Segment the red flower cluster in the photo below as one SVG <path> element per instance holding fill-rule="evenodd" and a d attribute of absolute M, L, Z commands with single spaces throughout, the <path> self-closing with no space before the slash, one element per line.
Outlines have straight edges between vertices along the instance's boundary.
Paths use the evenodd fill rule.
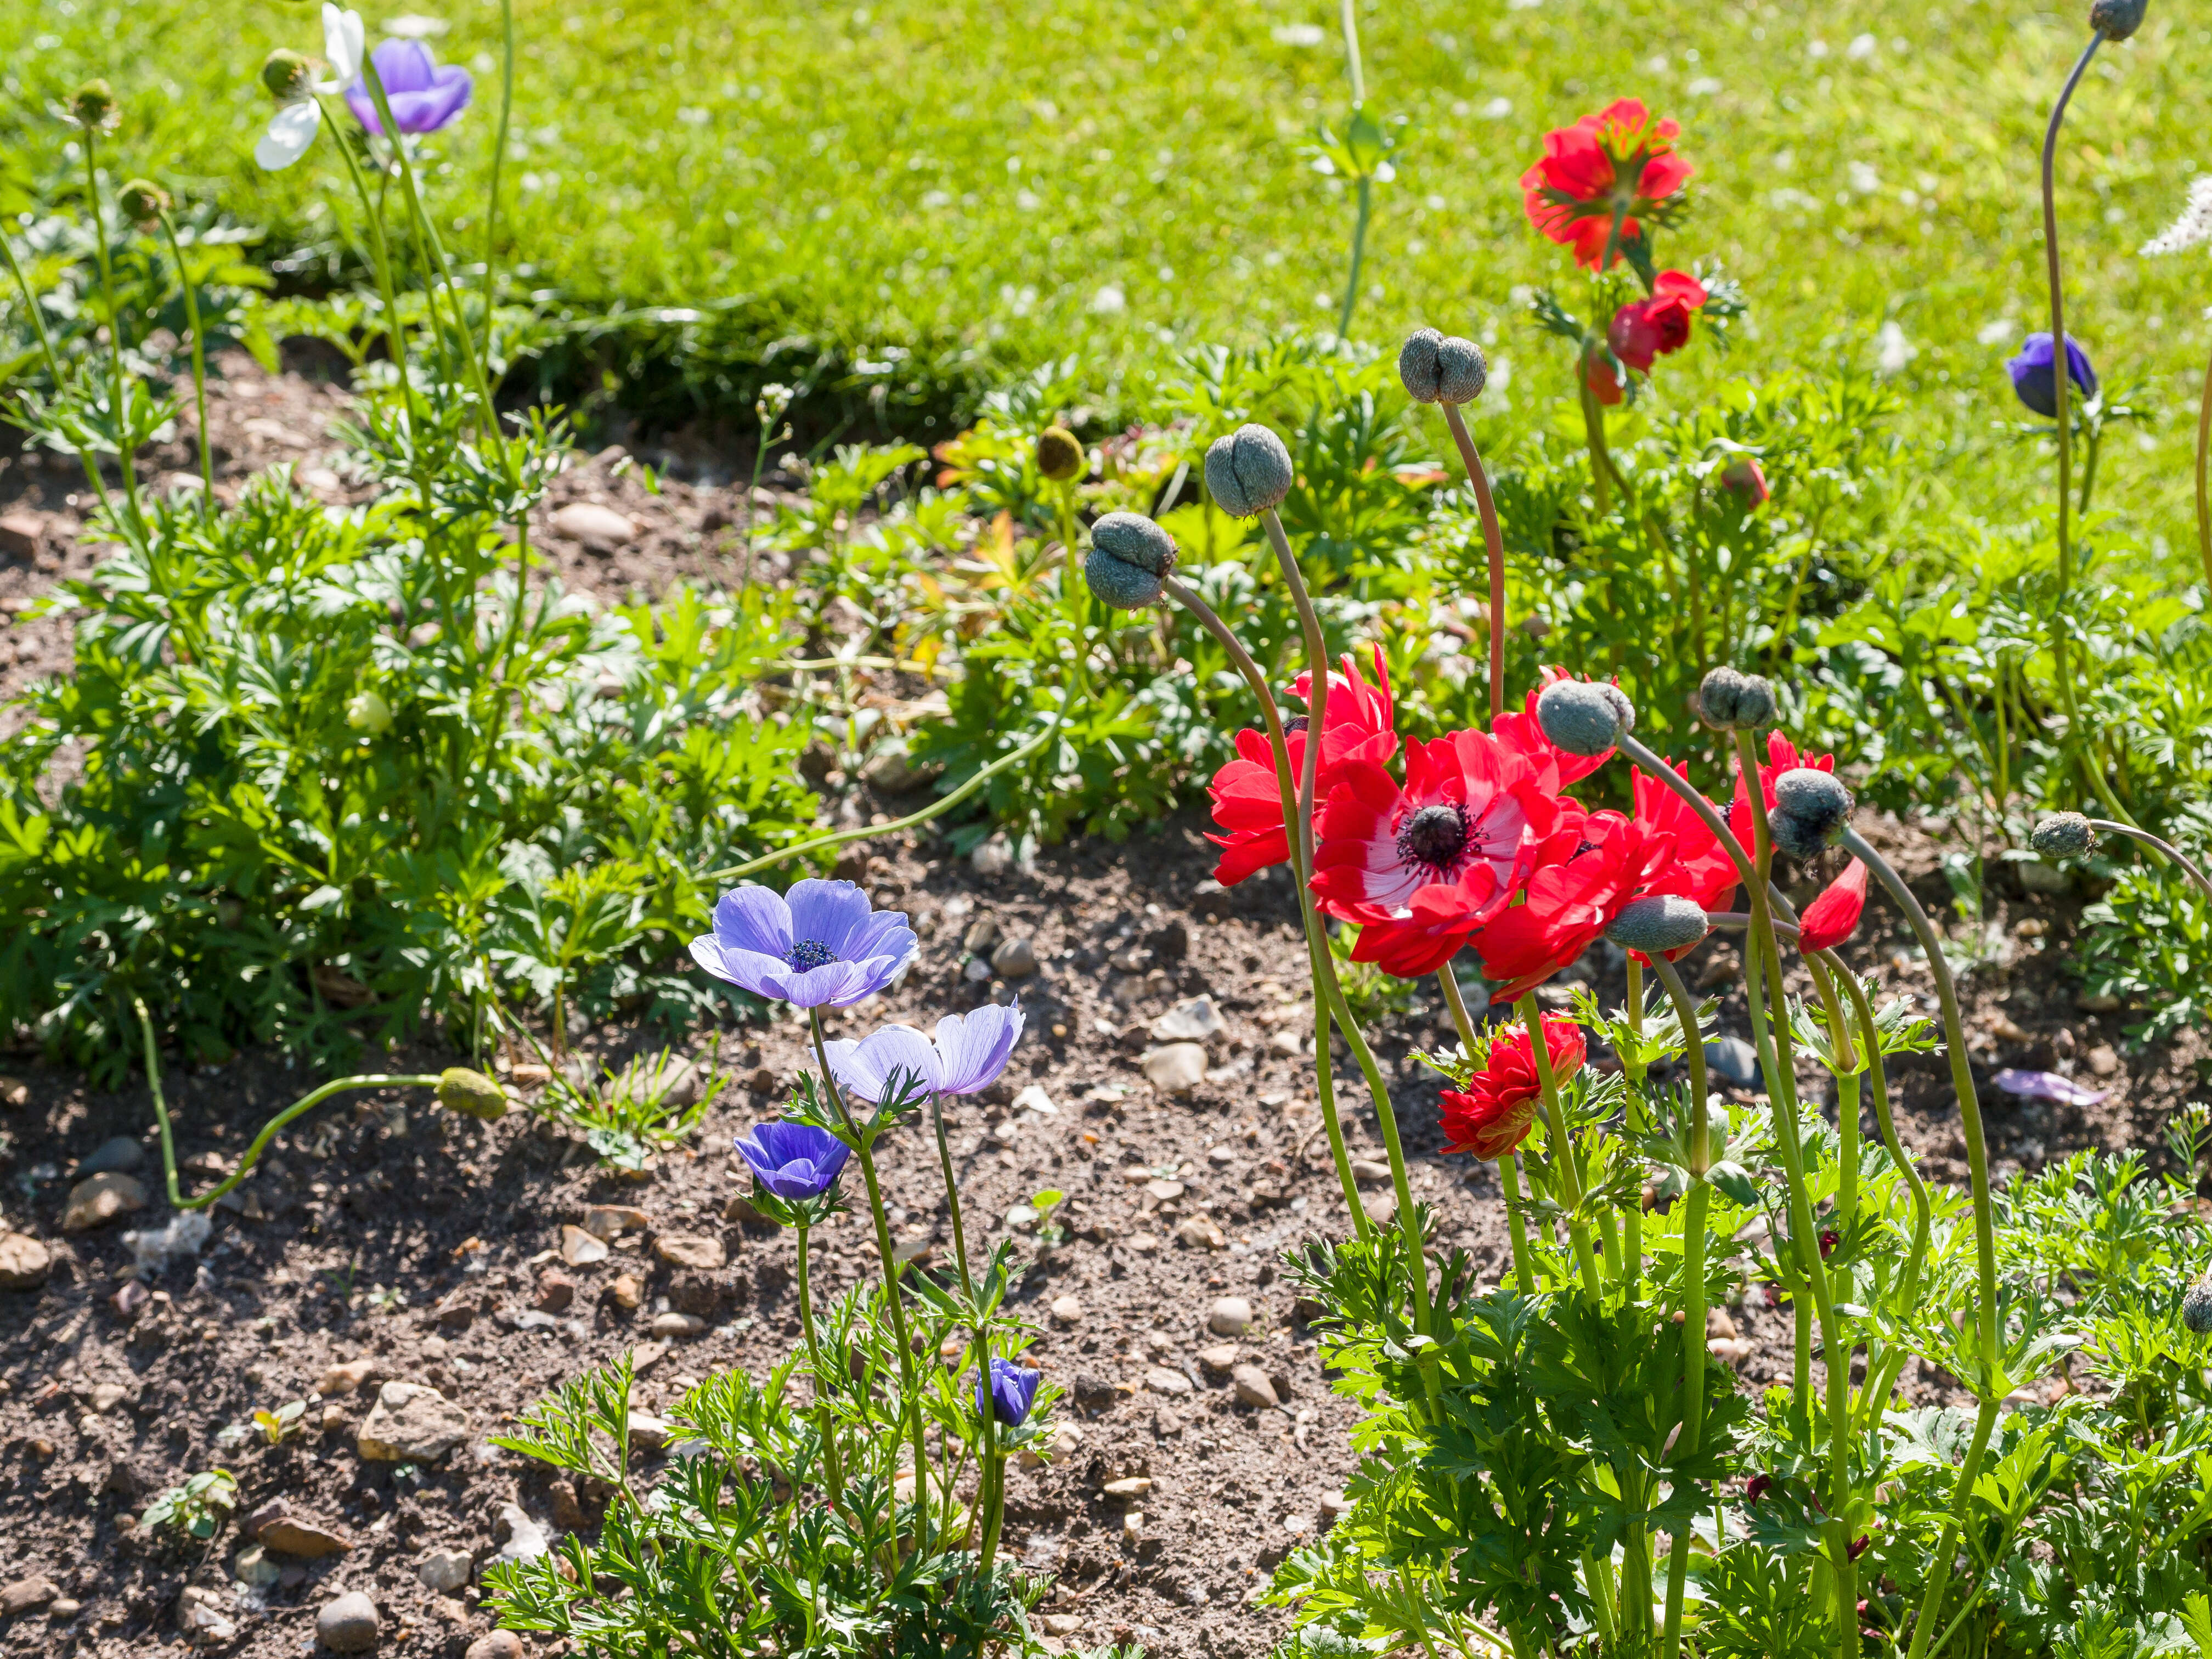
<path fill-rule="evenodd" d="M 1704 285 L 1687 273 L 1669 270 L 1657 274 L 1650 297 L 1620 307 L 1608 330 L 1608 342 L 1615 356 L 1630 368 L 1648 374 L 1655 356 L 1672 354 L 1689 341 L 1692 313 L 1705 304 L 1709 295 Z"/>
<path fill-rule="evenodd" d="M 1641 100 L 1623 98 L 1598 112 L 1545 136 L 1543 156 L 1522 176 L 1525 210 L 1531 224 L 1549 240 L 1573 249 L 1578 264 L 1594 270 L 1619 260 L 1620 244 L 1644 234 L 1643 219 L 1662 215 L 1693 171 L 1673 145 L 1681 130 L 1673 119 L 1654 118 Z"/>
<path fill-rule="evenodd" d="M 1493 1039 L 1482 1070 L 1471 1079 L 1467 1091 L 1445 1091 L 1441 1095 L 1442 1121 L 1449 1152 L 1470 1152 L 1485 1160 L 1498 1160 L 1515 1150 L 1532 1126 L 1540 1092 L 1531 1036 L 1525 1024 L 1503 1028 Z M 1556 1079 L 1578 1070 L 1586 1060 L 1586 1043 L 1580 1024 L 1566 1016 L 1546 1014 L 1541 1021 L 1553 1073 Z"/>

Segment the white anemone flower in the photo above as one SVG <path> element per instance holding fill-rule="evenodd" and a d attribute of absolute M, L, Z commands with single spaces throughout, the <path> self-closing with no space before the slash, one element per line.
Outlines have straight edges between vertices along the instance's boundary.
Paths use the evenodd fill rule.
<path fill-rule="evenodd" d="M 333 74 L 330 79 L 313 82 L 280 105 L 254 152 L 257 164 L 273 172 L 289 167 L 307 151 L 317 134 L 323 117 L 319 95 L 337 92 L 360 75 L 365 48 L 365 27 L 360 13 L 325 2 L 322 7 L 325 63 Z"/>
<path fill-rule="evenodd" d="M 2139 252 L 2147 257 L 2185 251 L 2212 241 L 2212 176 L 2201 176 L 2191 181 L 2183 213 L 2164 232 L 2144 245 Z"/>

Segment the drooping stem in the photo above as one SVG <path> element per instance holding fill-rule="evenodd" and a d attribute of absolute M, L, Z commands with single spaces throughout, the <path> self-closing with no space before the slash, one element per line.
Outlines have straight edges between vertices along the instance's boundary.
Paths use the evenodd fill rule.
<path fill-rule="evenodd" d="M 1554 1164 L 1566 1201 L 1569 1236 L 1586 1289 L 1594 1302 L 1602 1300 L 1602 1282 L 1593 1251 L 1588 1225 L 1579 1214 L 1584 1194 L 1576 1152 L 1568 1136 L 1540 1006 L 1533 989 L 1518 1000 L 1517 1010 L 1530 1039 L 1532 1055 L 1539 1082 L 1540 1101 Z"/>
<path fill-rule="evenodd" d="M 2148 846 L 2173 860 L 2194 882 L 2209 899 L 2212 899 L 2212 881 L 2203 869 L 2167 841 L 2129 823 L 2091 818 L 2089 823 L 2094 829 L 2117 833 Z"/>
<path fill-rule="evenodd" d="M 824 1089 L 830 1096 L 860 1164 L 872 1218 L 887 1304 L 897 1350 L 902 1395 L 901 1415 L 910 1432 L 914 1460 L 914 1492 L 918 1540 L 926 1548 L 928 1542 L 929 1515 L 925 1425 L 899 1281 L 900 1273 L 871 1145 L 872 1137 L 863 1133 L 854 1119 L 829 1064 L 820 1011 L 817 1008 L 808 1011 L 811 1034 Z"/>
<path fill-rule="evenodd" d="M 1487 474 L 1457 404 L 1444 404 L 1443 411 L 1474 495 L 1486 544 L 1489 583 L 1489 691 L 1492 720 L 1495 721 L 1505 707 L 1504 654 L 1505 566 L 1502 535 Z"/>
<path fill-rule="evenodd" d="M 1709 1087 L 1703 1041 L 1695 1005 L 1674 964 L 1662 956 L 1654 956 L 1652 964 L 1674 1009 L 1683 1033 L 1690 1073 L 1692 1120 L 1688 1194 L 1686 1197 L 1682 1240 L 1684 1296 L 1682 1424 L 1677 1454 L 1687 1459 L 1699 1449 L 1702 1423 L 1705 1307 L 1705 1237 L 1711 1191 L 1705 1175 L 1710 1167 Z M 1665 1659 L 1674 1659 L 1680 1650 L 1680 1629 L 1692 1529 L 1686 1525 L 1675 1536 L 1668 1565 L 1663 1643 Z"/>
<path fill-rule="evenodd" d="M 195 392 L 198 447 L 202 483 L 202 513 L 204 519 L 213 512 L 211 450 L 208 428 L 204 340 L 195 284 L 185 263 L 172 214 L 163 208 L 157 216 L 178 270 L 188 325 L 191 337 L 191 359 Z"/>
<path fill-rule="evenodd" d="M 797 1281 L 801 1321 L 815 1382 L 814 1411 L 823 1444 L 832 1508 L 842 1508 L 842 1471 L 827 1396 L 830 1372 L 825 1366 L 813 1316 L 811 1292 L 809 1244 L 810 1226 L 803 1222 L 797 1225 Z"/>

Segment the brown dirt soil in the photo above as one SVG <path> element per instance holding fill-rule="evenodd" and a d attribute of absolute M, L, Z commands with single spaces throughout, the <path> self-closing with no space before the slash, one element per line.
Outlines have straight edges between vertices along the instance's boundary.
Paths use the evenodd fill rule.
<path fill-rule="evenodd" d="M 147 1191 L 162 1185 L 145 1088 L 95 1094 L 76 1077 L 20 1060 L 1 1093 L 0 1217 L 54 1255 L 42 1288 L 0 1292 L 0 1586 L 44 1578 L 54 1595 L 0 1617 L 0 1654 L 136 1655 L 176 1639 L 184 1590 L 197 1586 L 237 1629 L 222 1652 L 256 1659 L 313 1650 L 316 1612 L 343 1590 L 366 1591 L 382 1612 L 381 1650 L 457 1655 L 489 1627 L 472 1589 L 442 1595 L 416 1573 L 435 1549 L 487 1559 L 510 1503 L 551 1533 L 590 1522 L 541 1468 L 487 1444 L 510 1417 L 578 1370 L 635 1352 L 643 1407 L 665 1413 L 694 1379 L 778 1359 L 797 1337 L 791 1242 L 732 1208 L 747 1188 L 730 1142 L 775 1104 L 802 1059 L 802 1027 L 787 1021 L 702 1035 L 695 1051 L 735 1071 L 693 1141 L 637 1182 L 599 1173 L 577 1139 L 526 1110 L 487 1127 L 433 1110 L 423 1094 L 387 1091 L 333 1101 L 283 1137 L 196 1255 L 138 1270 L 125 1231 L 161 1223 L 162 1206 L 78 1233 L 60 1226 L 75 1164 L 114 1135 L 138 1144 Z M 1037 1328 L 1036 1361 L 1068 1387 L 1076 1448 L 1049 1468 L 1012 1474 L 1007 1539 L 1028 1562 L 1060 1575 L 1047 1627 L 1072 1647 L 1137 1639 L 1159 1653 L 1258 1656 L 1285 1628 L 1279 1613 L 1245 1605 L 1287 1547 L 1333 1520 L 1354 1410 L 1332 1395 L 1278 1261 L 1300 1238 L 1342 1229 L 1341 1199 L 1316 1124 L 1303 951 L 1282 873 L 1220 892 L 1198 817 L 1186 812 L 1120 846 L 1090 842 L 1043 851 L 1029 867 L 954 858 L 931 836 L 878 842 L 840 865 L 922 933 L 921 961 L 895 992 L 840 1022 L 847 1035 L 1019 995 L 1030 1024 L 1002 1084 L 959 1112 L 953 1135 L 972 1233 L 995 1240 L 1008 1210 L 1043 1187 L 1066 1189 L 1071 1237 L 1030 1268 L 1014 1305 Z M 2157 1147 L 2160 1124 L 2199 1083 L 2203 1042 L 2129 1054 L 2115 1013 L 2080 1011 L 2066 967 L 2077 900 L 2011 892 L 1993 903 L 1991 959 L 1966 981 L 1978 1077 L 2010 1065 L 2075 1072 L 2110 1093 L 2086 1111 L 1982 1093 L 2000 1166 L 2028 1169 L 2079 1146 Z M 607 453 L 562 479 L 562 501 L 599 495 L 641 522 L 640 538 L 605 556 L 554 540 L 564 576 L 611 597 L 684 576 L 736 580 L 715 541 L 737 504 L 729 489 L 672 483 L 653 498 Z M 1438 1152 L 1434 1082 L 1412 1051 L 1449 1040 L 1435 995 L 1417 995 L 1375 1029 L 1407 1136 L 1415 1193 L 1493 1279 L 1506 1263 L 1494 1171 Z M 276 1498 L 349 1546 L 313 1561 L 276 1555 L 276 1583 L 243 1588 L 236 1518 L 206 1548 L 164 1546 L 132 1522 L 154 1493 L 217 1464 L 237 1474 L 240 1518 Z M 270 1054 L 167 1079 L 189 1186 L 201 1186 L 308 1084 Z M 239 434 L 234 466 L 297 455 L 345 483 L 322 434 L 338 393 L 295 373 L 270 380 L 234 369 L 216 402 L 218 431 Z M 466 1438 L 410 1480 L 356 1451 L 362 1421 L 385 1382 L 428 1383 L 466 1413 Z M 0 599 L 23 599 L 88 566 L 60 471 L 12 457 L 0 471 L 0 509 L 43 514 L 40 558 L 0 565 Z M 1896 1065 L 1903 1130 L 1937 1178 L 1964 1181 L 1964 1150 L 1940 1057 Z M 1140 1069 L 1153 1018 L 1201 994 L 1222 1016 L 1204 1081 L 1182 1097 L 1158 1093 Z M 901 1242 L 950 1254 L 942 1194 L 927 1139 L 906 1133 L 888 1153 L 887 1190 Z M 1269 1373 L 1284 1404 L 1255 1409 L 1196 1356 L 1224 1342 L 1208 1316 L 1222 1297 L 1248 1300 L 1255 1325 L 1232 1345 Z M 1788 1371 L 1788 1317 L 1753 1289 L 1731 1311 L 1752 1349 L 1737 1367 L 1747 1386 Z M 598 1206 L 636 1206 L 648 1219 L 593 1265 L 564 1266 L 561 1231 Z M 2 690 L 66 665 L 66 635 L 51 621 L 0 633 L 15 663 Z M 875 1269 L 865 1222 L 847 1217 L 822 1241 L 821 1270 L 833 1289 Z M 1890 928 L 1847 952 L 1930 1009 L 1927 979 Z M 216 1441 L 224 1426 L 305 1397 L 306 1430 L 280 1447 Z M 1937 845 L 1922 827 L 1870 826 L 1936 906 Z M 1686 966 L 1725 992 L 1722 1030 L 1743 1034 L 1743 1006 L 1713 944 Z M 981 923 L 1032 946 L 1036 973 L 995 978 Z M 708 1237 L 725 1248 L 721 1270 L 670 1267 L 661 1242 Z M 592 1031 L 582 1051 L 615 1066 L 646 1046 L 635 1029 Z M 1569 972 L 1617 1001 L 1621 972 L 1602 947 Z M 1357 1156 L 1380 1162 L 1380 1132 L 1364 1102 L 1349 1114 Z M 359 1386 L 321 1398 L 315 1384 L 340 1363 L 363 1362 Z M 902 805 L 853 792 L 832 805 L 841 822 Z M 436 1070 L 457 1057 L 426 1048 L 390 1056 L 392 1070 Z M 704 1319 L 700 1334 L 654 1336 L 654 1317 L 675 1310 Z M 1106 1496 L 1104 1483 L 1134 1474 L 1154 1483 L 1140 1499 Z M 1941 1398 L 1946 1380 L 1914 1372 L 1907 1393 Z M 1052 1109 L 1015 1103 L 1034 1084 Z"/>

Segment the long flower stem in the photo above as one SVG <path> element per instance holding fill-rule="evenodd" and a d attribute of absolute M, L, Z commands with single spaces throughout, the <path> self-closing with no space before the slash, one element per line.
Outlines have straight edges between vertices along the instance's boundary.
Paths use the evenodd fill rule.
<path fill-rule="evenodd" d="M 1505 564 L 1501 531 L 1487 475 L 1458 404 L 1444 404 L 1443 412 L 1474 494 L 1486 543 L 1489 583 L 1489 690 L 1491 714 L 1493 723 L 1505 707 L 1504 665 Z"/>
<path fill-rule="evenodd" d="M 1570 1239 L 1587 1291 L 1594 1302 L 1602 1301 L 1602 1281 L 1592 1249 L 1589 1228 L 1579 1214 L 1584 1195 L 1574 1148 L 1568 1136 L 1540 1006 L 1533 989 L 1520 1000 L 1516 1008 L 1530 1039 L 1532 1057 L 1539 1080 L 1540 1096 L 1553 1158 L 1565 1198 Z"/>
<path fill-rule="evenodd" d="M 2197 431 L 2195 478 L 2196 526 L 2208 589 L 2212 592 L 2212 360 L 2208 360 Z"/>
<path fill-rule="evenodd" d="M 1795 917 L 1792 909 L 1731 829 L 1728 821 L 1686 778 L 1632 735 L 1623 732 L 1617 740 L 1617 747 L 1636 767 L 1674 793 L 1687 805 L 1730 857 L 1745 887 L 1765 892 L 1771 912 L 1788 920 Z M 1749 775 L 1755 781 L 1757 774 L 1755 766 Z"/>
<path fill-rule="evenodd" d="M 384 334 L 408 415 L 418 491 L 424 514 L 430 512 L 432 498 L 427 470 L 428 458 L 422 447 L 424 422 L 411 376 L 398 303 L 390 246 L 380 207 L 371 197 L 351 145 L 341 136 L 336 144 L 364 211 L 384 315 Z M 320 100 L 325 122 L 339 135 L 344 134 L 327 100 Z"/>
<path fill-rule="evenodd" d="M 512 0 L 501 0 L 502 44 L 501 103 L 489 176 L 484 252 L 485 352 L 489 357 L 493 343 L 494 310 L 498 289 L 495 276 L 501 177 L 508 138 L 514 82 L 515 37 Z"/>
<path fill-rule="evenodd" d="M 213 512 L 211 453 L 207 416 L 206 374 L 204 332 L 198 303 L 196 286 L 185 264 L 172 215 L 165 208 L 157 216 L 177 268 L 188 325 L 191 337 L 191 357 L 195 392 L 198 447 L 202 483 L 202 512 L 204 519 Z"/>
<path fill-rule="evenodd" d="M 1508 1217 L 1511 1253 L 1517 1281 L 1523 1294 L 1534 1294 L 1534 1285 L 1529 1261 L 1516 1167 L 1512 1152 L 1509 1150 L 1497 1160 Z M 1477 1041 L 1473 1022 L 1450 962 L 1447 961 L 1437 971 L 1437 981 L 1470 1062 L 1475 1054 Z"/>
<path fill-rule="evenodd" d="M 0 232 L 0 249 L 22 295 L 25 309 L 58 396 L 64 386 L 63 368 L 45 321 L 39 298 L 33 289 L 7 235 Z M 80 449 L 76 454 L 105 517 L 121 528 L 94 454 Z"/>
<path fill-rule="evenodd" d="M 801 1321 L 815 1380 L 814 1411 L 822 1440 L 832 1508 L 842 1508 L 842 1471 L 827 1396 L 831 1374 L 824 1362 L 812 1312 L 811 1292 L 809 1242 L 811 1228 L 803 1222 L 797 1226 L 797 1281 Z"/>
<path fill-rule="evenodd" d="M 1575 368 L 1585 427 L 1586 442 L 1591 462 L 1594 511 L 1601 518 L 1610 514 L 1611 503 L 1608 476 L 1613 469 L 1606 439 L 1603 413 L 1589 386 L 1583 363 L 1579 358 Z"/>
<path fill-rule="evenodd" d="M 1640 1194 L 1637 1203 L 1623 1212 L 1621 1282 L 1625 1295 L 1632 1300 L 1638 1293 L 1643 1276 L 1643 1206 Z M 1632 1064 L 1624 1060 L 1623 1071 L 1628 1087 L 1623 1120 L 1632 1143 L 1645 1130 L 1644 1091 L 1647 1072 L 1640 1056 Z M 1644 1003 L 1642 966 L 1637 956 L 1631 954 L 1626 966 L 1626 994 L 1624 1013 L 1632 1032 L 1640 1041 L 1643 1033 Z"/>
<path fill-rule="evenodd" d="M 82 128 L 87 179 L 98 265 L 110 333 L 113 417 L 125 502 L 133 520 L 143 524 L 138 498 L 134 453 L 127 447 L 127 386 L 123 319 L 115 286 L 98 176 L 96 124 L 86 124 Z"/>
<path fill-rule="evenodd" d="M 860 1164 L 873 1221 L 886 1301 L 897 1349 L 902 1395 L 900 1414 L 910 1432 L 914 1459 L 914 1497 L 919 1542 L 927 1546 L 929 1506 L 925 1428 L 913 1351 L 908 1334 L 899 1282 L 900 1272 L 868 1135 L 860 1132 L 829 1064 L 819 1008 L 808 1010 L 811 1034 L 823 1085 L 846 1127 Z"/>
<path fill-rule="evenodd" d="M 2089 819 L 2092 828 L 2119 834 L 2148 846 L 2170 858 L 2189 876 L 2209 899 L 2212 899 L 2212 880 L 2202 868 L 2166 840 L 2129 823 L 2098 819 Z"/>
<path fill-rule="evenodd" d="M 1372 180 L 1364 173 L 1357 179 L 1357 204 L 1346 284 L 1337 332 L 1339 339 L 1346 338 L 1358 297 L 1364 245 L 1372 208 Z"/>
<path fill-rule="evenodd" d="M 963 1291 L 973 1300 L 975 1291 L 965 1243 L 957 1178 L 951 1152 L 941 1096 L 931 1095 L 931 1113 L 934 1137 L 947 1195 L 950 1222 L 954 1238 L 957 1263 Z"/>
<path fill-rule="evenodd" d="M 1708 1076 L 1696 1006 L 1674 965 L 1663 956 L 1653 956 L 1651 963 L 1674 1009 L 1684 1036 L 1691 1082 L 1692 1130 L 1689 1172 L 1692 1181 L 1686 1198 L 1682 1238 L 1684 1313 L 1682 1419 L 1677 1454 L 1686 1459 L 1699 1450 L 1702 1424 L 1705 1308 L 1705 1237 L 1711 1191 L 1705 1176 L 1710 1166 L 1709 1097 Z M 1663 1637 L 1665 1659 L 1674 1659 L 1679 1651 L 1683 1606 L 1692 1529 L 1686 1525 L 1675 1535 L 1668 1565 Z"/>

